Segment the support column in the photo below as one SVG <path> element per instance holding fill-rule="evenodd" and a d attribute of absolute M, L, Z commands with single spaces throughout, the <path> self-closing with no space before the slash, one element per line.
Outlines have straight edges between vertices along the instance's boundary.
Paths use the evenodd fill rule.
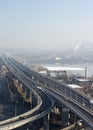
<path fill-rule="evenodd" d="M 31 110 L 32 108 L 32 92 L 30 90 L 30 98 Z"/>
<path fill-rule="evenodd" d="M 43 130 L 49 130 L 49 126 L 50 114 L 46 114 L 48 115 L 44 116 L 43 120 L 44 126 L 43 125 Z"/>
<path fill-rule="evenodd" d="M 62 125 L 63 127 L 68 126 L 69 122 L 69 109 L 67 108 L 62 108 Z"/>
<path fill-rule="evenodd" d="M 17 116 L 17 102 L 15 102 L 14 107 L 14 115 Z"/>
<path fill-rule="evenodd" d="M 53 109 L 53 111 L 55 114 L 59 113 L 59 109 L 55 106 Z"/>
<path fill-rule="evenodd" d="M 21 91 L 23 90 L 23 86 L 21 82 L 20 85 L 19 84 Z"/>

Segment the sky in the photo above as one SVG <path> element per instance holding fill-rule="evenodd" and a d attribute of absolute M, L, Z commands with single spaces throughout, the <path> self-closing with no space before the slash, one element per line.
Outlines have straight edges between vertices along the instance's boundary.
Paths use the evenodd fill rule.
<path fill-rule="evenodd" d="M 50 49 L 59 48 L 65 49 L 67 48 L 71 48 L 83 43 L 89 42 L 93 43 L 93 0 L 0 0 L 0 49 L 5 48 L 30 48 L 28 49 L 37 48 L 41 48 L 46 49 L 46 48 Z"/>

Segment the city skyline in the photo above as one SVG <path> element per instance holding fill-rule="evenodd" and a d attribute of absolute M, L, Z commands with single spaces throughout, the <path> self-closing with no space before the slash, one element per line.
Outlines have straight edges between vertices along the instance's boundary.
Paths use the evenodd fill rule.
<path fill-rule="evenodd" d="M 76 1 L 72 0 L 49 0 L 45 1 L 41 0 L 34 0 L 36 1 L 30 0 L 18 0 L 14 1 L 10 0 L 0 0 L 0 18 L 1 16 L 0 25 L 0 49 L 5 48 L 10 48 L 8 49 L 15 48 L 21 48 L 19 49 L 28 48 L 39 48 L 58 49 L 62 48 L 64 49 L 68 48 L 75 47 L 78 45 L 88 42 L 89 42 L 93 43 L 93 36 L 92 38 L 93 30 L 93 7 L 92 9 L 93 1 L 91 0 L 80 0 Z"/>

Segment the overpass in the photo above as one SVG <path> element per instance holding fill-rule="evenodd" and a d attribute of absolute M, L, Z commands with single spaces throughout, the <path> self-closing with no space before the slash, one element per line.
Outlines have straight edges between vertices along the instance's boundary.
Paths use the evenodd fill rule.
<path fill-rule="evenodd" d="M 83 94 L 78 91 L 74 90 L 73 89 L 68 87 L 66 84 L 62 84 L 58 82 L 47 77 L 45 77 L 39 74 L 38 73 L 31 70 L 26 67 L 13 59 L 14 58 L 8 57 L 3 57 L 3 60 L 9 70 L 13 74 L 25 84 L 27 85 L 25 86 L 33 86 L 29 89 L 36 89 L 36 85 L 41 86 L 42 86 L 41 89 L 43 89 L 48 93 L 49 93 L 63 104 L 66 106 L 81 119 L 92 129 L 93 129 L 93 107 L 91 103 L 90 102 L 91 99 L 87 97 L 87 96 Z M 41 114 L 40 114 L 40 116 L 45 116 Z M 38 115 L 36 115 L 37 117 L 35 118 L 38 118 Z"/>
<path fill-rule="evenodd" d="M 22 73 L 21 70 L 17 68 L 16 70 L 12 65 L 8 63 L 8 60 L 4 59 L 3 59 L 5 63 L 5 64 L 10 72 L 20 81 L 27 87 L 28 87 L 30 91 L 32 91 L 35 96 L 37 100 L 37 103 L 35 107 L 31 110 L 25 113 L 9 119 L 7 120 L 1 121 L 0 124 L 0 130 L 7 130 L 14 129 L 18 127 L 22 126 L 30 122 L 32 122 L 36 120 L 46 116 L 50 111 L 53 108 L 54 104 L 53 100 L 52 99 L 47 93 L 42 90 L 41 89 L 41 88 L 37 86 L 37 84 L 24 74 L 23 75 L 23 71 Z M 46 129 L 48 129 L 48 126 L 46 126 Z M 44 102 L 46 101 L 47 103 Z"/>

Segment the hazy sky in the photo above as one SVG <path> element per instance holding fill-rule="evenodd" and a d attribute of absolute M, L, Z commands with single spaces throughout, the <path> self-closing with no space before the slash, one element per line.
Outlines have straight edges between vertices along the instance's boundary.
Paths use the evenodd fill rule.
<path fill-rule="evenodd" d="M 49 47 L 47 48 L 65 47 L 76 46 L 74 45 L 89 42 L 93 42 L 93 0 L 0 0 L 0 48 L 8 47 L 8 48 L 12 47 L 13 48 L 23 48 L 27 47 L 28 48 L 35 47 L 39 47 L 43 46 L 44 48 Z"/>

